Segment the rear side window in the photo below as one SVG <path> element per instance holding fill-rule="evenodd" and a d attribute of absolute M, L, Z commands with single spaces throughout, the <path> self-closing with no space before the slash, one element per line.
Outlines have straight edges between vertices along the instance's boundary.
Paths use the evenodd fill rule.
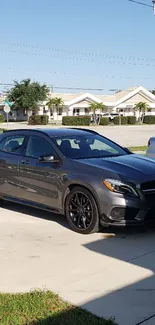
<path fill-rule="evenodd" d="M 36 158 L 40 158 L 42 156 L 54 155 L 55 153 L 55 152 L 51 144 L 43 138 L 42 138 L 38 136 L 30 136 L 27 145 L 26 152 L 26 156 L 29 157 Z"/>
<path fill-rule="evenodd" d="M 1 151 L 17 154 L 19 154 L 21 147 L 23 144 L 25 138 L 26 137 L 21 135 L 19 136 L 9 136 L 4 138 L 0 143 L 0 150 L 3 150 Z"/>

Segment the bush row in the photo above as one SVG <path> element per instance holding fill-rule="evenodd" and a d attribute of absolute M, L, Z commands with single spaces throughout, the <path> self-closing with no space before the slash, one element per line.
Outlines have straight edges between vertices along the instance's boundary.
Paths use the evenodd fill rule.
<path fill-rule="evenodd" d="M 134 116 L 122 116 L 118 117 L 120 116 L 115 116 L 113 120 L 113 122 L 115 125 L 119 125 L 119 124 L 123 125 L 130 124 L 130 125 L 132 124 L 136 124 L 136 117 Z M 119 121 L 120 120 L 122 121 Z"/>
<path fill-rule="evenodd" d="M 46 125 L 48 124 L 49 116 L 47 115 L 33 115 L 29 117 L 29 119 L 28 124 L 31 125 Z"/>
<path fill-rule="evenodd" d="M 91 121 L 91 117 L 89 116 L 64 116 L 62 119 L 62 125 L 71 126 L 78 126 L 82 125 L 85 126 L 89 126 Z M 117 116 L 115 118 L 114 116 L 113 122 L 115 125 L 119 125 L 119 118 L 121 118 L 121 123 L 122 125 L 129 124 L 136 124 L 136 117 L 134 116 L 120 116 L 122 117 Z M 108 125 L 109 123 L 109 118 L 105 117 L 101 117 L 100 121 L 100 125 Z"/>
<path fill-rule="evenodd" d="M 89 126 L 91 121 L 91 117 L 89 116 L 63 116 L 62 121 L 62 125 L 71 126 L 77 126 L 81 125 L 85 126 Z"/>
<path fill-rule="evenodd" d="M 144 117 L 143 123 L 148 124 L 155 124 L 155 116 L 149 115 L 145 116 Z"/>
<path fill-rule="evenodd" d="M 100 121 L 100 125 L 108 125 L 109 123 L 109 118 L 105 117 L 101 117 Z"/>
<path fill-rule="evenodd" d="M 121 121 L 120 120 L 121 124 L 121 125 L 132 124 L 136 124 L 136 117 L 134 116 L 116 116 L 115 118 L 114 116 L 113 122 L 115 125 L 119 125 L 119 118 Z M 109 119 L 105 117 L 102 117 L 100 121 L 100 125 L 108 125 L 109 123 Z"/>
<path fill-rule="evenodd" d="M 89 126 L 91 122 L 91 117 L 89 116 L 64 116 L 62 119 L 62 125 L 71 126 Z M 120 125 L 118 124 L 125 125 L 129 124 L 131 125 L 136 124 L 136 117 L 134 116 L 115 116 L 113 120 L 114 125 Z M 30 125 L 47 125 L 48 123 L 49 118 L 48 115 L 34 115 L 30 116 L 28 123 Z M 149 115 L 145 116 L 144 117 L 143 123 L 148 124 L 155 124 L 155 116 Z M 105 117 L 102 117 L 100 120 L 100 125 L 108 125 L 109 123 L 109 118 Z M 3 123 L 4 121 L 4 116 L 2 115 L 0 115 L 0 123 Z"/>

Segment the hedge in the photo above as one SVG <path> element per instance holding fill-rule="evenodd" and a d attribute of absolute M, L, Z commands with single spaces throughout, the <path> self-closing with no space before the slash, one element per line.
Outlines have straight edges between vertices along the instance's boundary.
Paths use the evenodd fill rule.
<path fill-rule="evenodd" d="M 63 116 L 62 121 L 62 125 L 73 126 L 80 126 L 78 125 L 88 126 L 90 125 L 91 117 L 89 116 Z"/>
<path fill-rule="evenodd" d="M 48 124 L 49 116 L 47 115 L 33 115 L 29 117 L 29 119 L 28 124 L 31 125 L 46 125 Z"/>
<path fill-rule="evenodd" d="M 148 115 L 144 116 L 144 118 L 143 123 L 148 124 L 155 124 L 155 116 L 151 115 Z"/>
<path fill-rule="evenodd" d="M 115 125 L 119 125 L 119 119 L 120 117 L 119 116 L 115 116 L 113 120 L 113 122 Z"/>
<path fill-rule="evenodd" d="M 134 116 L 122 116 L 118 117 L 120 116 L 115 116 L 113 120 L 113 122 L 115 125 L 119 125 L 119 118 L 121 118 L 121 125 L 134 124 L 136 123 L 136 117 Z"/>
<path fill-rule="evenodd" d="M 124 125 L 128 124 L 128 117 L 126 116 L 121 116 L 121 124 Z"/>
<path fill-rule="evenodd" d="M 4 115 L 0 114 L 0 123 L 3 123 L 5 120 Z"/>
<path fill-rule="evenodd" d="M 131 124 L 133 125 L 134 124 L 136 124 L 136 116 L 130 116 L 126 117 L 128 118 L 128 124 L 132 125 Z"/>
<path fill-rule="evenodd" d="M 109 118 L 105 117 L 101 117 L 100 121 L 100 125 L 108 125 L 109 123 Z"/>

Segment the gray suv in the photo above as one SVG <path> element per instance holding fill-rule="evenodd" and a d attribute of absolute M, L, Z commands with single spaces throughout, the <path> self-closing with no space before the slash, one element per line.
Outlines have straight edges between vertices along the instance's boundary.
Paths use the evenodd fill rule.
<path fill-rule="evenodd" d="M 67 128 L 55 129 L 50 129 L 16 130 L 3 133 L 0 137 L 0 199 L 26 205 L 56 213 L 65 215 L 70 225 L 73 230 L 83 234 L 87 234 L 98 231 L 100 226 L 114 226 L 139 225 L 155 219 L 155 163 L 153 160 L 133 154 L 126 149 L 93 131 L 80 129 L 65 129 Z"/>

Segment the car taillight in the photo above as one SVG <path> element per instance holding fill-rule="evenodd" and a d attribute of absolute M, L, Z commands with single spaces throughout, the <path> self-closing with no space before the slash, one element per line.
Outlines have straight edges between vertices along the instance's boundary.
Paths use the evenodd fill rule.
<path fill-rule="evenodd" d="M 149 139 L 148 144 L 149 147 L 151 143 Z"/>

